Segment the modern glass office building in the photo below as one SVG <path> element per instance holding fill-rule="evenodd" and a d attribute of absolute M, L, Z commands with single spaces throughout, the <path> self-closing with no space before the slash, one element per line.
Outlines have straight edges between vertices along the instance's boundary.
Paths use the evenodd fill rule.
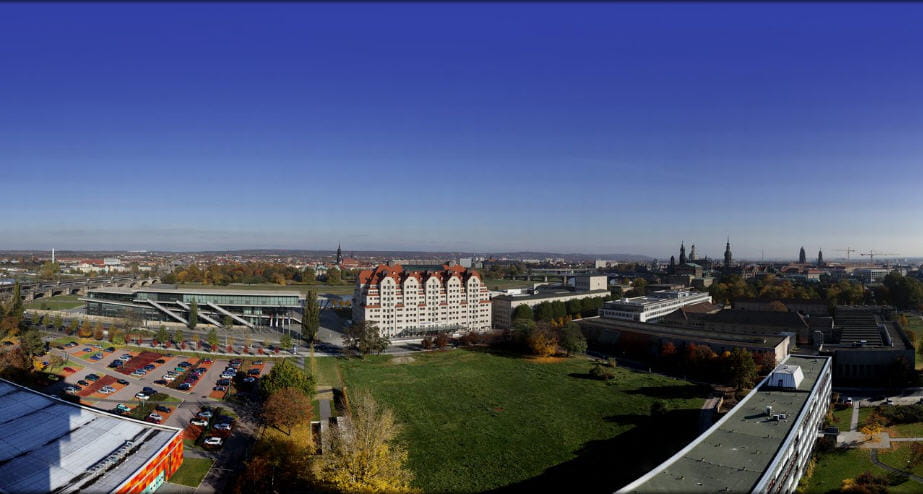
<path fill-rule="evenodd" d="M 203 289 L 185 289 L 152 287 L 134 289 L 108 288 L 90 290 L 84 300 L 87 314 L 114 317 L 124 317 L 133 310 L 145 320 L 187 323 L 192 302 L 196 304 L 199 323 L 218 326 L 233 325 L 280 327 L 293 322 L 300 322 L 303 300 L 298 292 L 280 291 Z"/>

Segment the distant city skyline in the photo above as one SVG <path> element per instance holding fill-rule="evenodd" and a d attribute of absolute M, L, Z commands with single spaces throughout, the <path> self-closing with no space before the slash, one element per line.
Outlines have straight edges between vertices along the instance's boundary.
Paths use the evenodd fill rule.
<path fill-rule="evenodd" d="M 736 258 L 796 259 L 802 245 L 811 261 L 821 247 L 827 260 L 843 257 L 845 247 L 923 257 L 919 192 L 923 179 L 923 65 L 918 63 L 923 42 L 923 4 L 676 3 L 398 4 L 231 3 L 61 4 L 0 4 L 0 43 L 11 48 L 0 54 L 0 249 L 123 250 L 333 249 L 342 241 L 345 250 L 531 251 L 640 254 L 664 259 L 695 242 L 698 256 L 721 258 L 728 235 Z"/>

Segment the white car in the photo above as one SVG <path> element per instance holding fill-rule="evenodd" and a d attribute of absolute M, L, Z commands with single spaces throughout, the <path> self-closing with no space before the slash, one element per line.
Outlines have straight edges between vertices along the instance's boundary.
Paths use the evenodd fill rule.
<path fill-rule="evenodd" d="M 227 423 L 219 423 L 214 426 L 214 429 L 219 430 L 230 431 L 231 429 L 231 424 Z"/>
<path fill-rule="evenodd" d="M 201 426 L 207 426 L 208 422 L 207 420 L 199 418 L 196 418 L 190 421 L 192 425 Z"/>
<path fill-rule="evenodd" d="M 162 420 L 163 418 L 163 417 L 156 413 L 151 412 L 153 413 L 149 414 L 148 418 L 156 420 Z"/>
<path fill-rule="evenodd" d="M 69 387 L 65 388 L 65 392 L 69 394 L 75 394 L 77 393 L 77 389 L 76 388 L 72 386 L 67 386 Z"/>
<path fill-rule="evenodd" d="M 146 394 L 142 392 L 140 392 L 135 395 L 135 398 L 143 401 L 144 400 L 148 400 L 150 397 Z"/>
<path fill-rule="evenodd" d="M 116 390 L 110 386 L 105 386 L 101 388 L 100 388 L 99 392 L 105 394 L 110 394 L 115 392 Z"/>
<path fill-rule="evenodd" d="M 206 418 L 211 418 L 213 415 L 211 411 L 205 410 L 206 411 L 202 411 L 197 414 L 198 417 Z"/>
<path fill-rule="evenodd" d="M 205 439 L 204 444 L 210 446 L 220 446 L 223 442 L 221 438 L 212 436 Z"/>
<path fill-rule="evenodd" d="M 173 376 L 168 374 L 162 377 L 164 380 L 170 382 L 175 380 L 177 376 Z"/>
<path fill-rule="evenodd" d="M 131 360 L 132 356 L 127 354 L 120 356 L 118 359 L 122 361 L 126 361 Z"/>

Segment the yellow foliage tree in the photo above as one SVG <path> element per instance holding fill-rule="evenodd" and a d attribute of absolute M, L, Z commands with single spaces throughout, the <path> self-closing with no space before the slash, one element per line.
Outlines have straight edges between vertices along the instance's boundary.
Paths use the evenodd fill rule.
<path fill-rule="evenodd" d="M 328 450 L 320 459 L 315 474 L 318 480 L 341 492 L 358 493 L 404 493 L 419 492 L 411 487 L 412 474 L 405 466 L 407 455 L 406 449 L 394 441 L 400 429 L 391 410 L 378 404 L 369 393 L 363 391 L 356 395 L 348 416 L 349 426 L 329 429 L 324 441 L 329 444 Z"/>
<path fill-rule="evenodd" d="M 558 340 L 556 334 L 549 329 L 538 328 L 529 334 L 527 341 L 529 348 L 533 354 L 541 357 L 545 357 L 553 355 L 557 352 L 558 344 Z"/>

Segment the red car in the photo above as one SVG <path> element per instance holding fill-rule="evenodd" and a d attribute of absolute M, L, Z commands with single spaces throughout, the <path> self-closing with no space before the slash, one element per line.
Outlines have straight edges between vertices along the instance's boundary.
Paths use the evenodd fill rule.
<path fill-rule="evenodd" d="M 63 370 L 67 372 L 76 372 L 76 370 L 70 367 L 64 367 Z"/>

